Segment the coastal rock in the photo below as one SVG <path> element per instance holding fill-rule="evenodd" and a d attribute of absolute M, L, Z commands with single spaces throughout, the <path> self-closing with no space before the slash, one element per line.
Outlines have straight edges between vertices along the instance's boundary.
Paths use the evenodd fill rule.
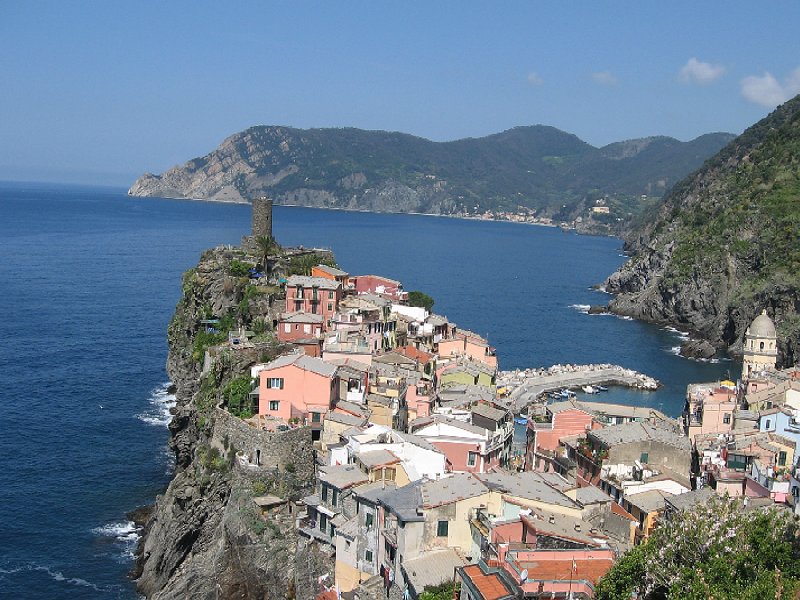
<path fill-rule="evenodd" d="M 592 305 L 588 310 L 588 314 L 593 315 L 601 314 L 605 314 L 609 312 L 609 309 L 607 305 Z"/>
<path fill-rule="evenodd" d="M 680 355 L 687 358 L 704 359 L 709 359 L 715 356 L 717 349 L 706 340 L 689 340 L 681 344 L 680 349 Z"/>

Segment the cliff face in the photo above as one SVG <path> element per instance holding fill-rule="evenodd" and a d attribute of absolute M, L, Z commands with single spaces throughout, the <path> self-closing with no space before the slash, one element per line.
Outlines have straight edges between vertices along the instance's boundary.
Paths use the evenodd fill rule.
<path fill-rule="evenodd" d="M 212 348 L 211 358 L 203 359 L 205 352 L 199 320 L 215 315 L 250 323 L 255 315 L 268 318 L 280 305 L 280 297 L 274 297 L 268 285 L 256 296 L 245 279 L 229 275 L 232 261 L 245 258 L 243 251 L 220 248 L 206 252 L 197 267 L 184 275 L 182 296 L 169 328 L 168 374 L 176 387 L 177 409 L 169 430 L 178 468 L 165 494 L 159 496 L 140 545 L 134 573 L 139 591 L 149 598 L 166 599 L 203 598 L 313 598 L 318 590 L 317 577 L 334 572 L 329 558 L 298 537 L 294 525 L 294 515 L 285 513 L 264 520 L 259 517 L 252 497 L 271 494 L 294 501 L 311 492 L 314 482 L 314 463 L 310 431 L 302 428 L 282 433 L 271 433 L 255 430 L 223 408 L 225 384 L 247 372 L 249 365 L 275 356 L 283 350 L 266 332 L 252 348 Z M 248 460 L 255 464 L 257 452 L 259 465 L 242 463 Z"/>
<path fill-rule="evenodd" d="M 656 213 L 626 239 L 626 248 L 633 257 L 606 281 L 606 290 L 617 295 L 610 306 L 614 312 L 650 321 L 674 324 L 733 352 L 740 351 L 745 329 L 764 307 L 777 325 L 779 337 L 779 361 L 786 366 L 800 359 L 800 278 L 797 271 L 800 264 L 800 182 L 800 96 L 788 102 L 743 133 L 695 173 L 675 186 Z"/>
<path fill-rule="evenodd" d="M 228 137 L 215 151 L 158 175 L 146 174 L 137 180 L 129 190 L 130 195 L 207 199 L 241 202 L 267 194 L 277 203 L 383 212 L 421 212 L 437 214 L 472 214 L 489 210 L 516 211 L 521 205 L 565 220 L 589 209 L 584 203 L 605 195 L 628 198 L 620 214 L 626 217 L 628 209 L 637 211 L 642 193 L 661 197 L 666 187 L 684 176 L 731 139 L 730 134 L 710 134 L 685 143 L 669 138 L 649 138 L 595 148 L 572 135 L 547 126 L 521 127 L 488 137 L 439 143 L 400 133 L 346 129 L 300 129 L 258 126 Z"/>

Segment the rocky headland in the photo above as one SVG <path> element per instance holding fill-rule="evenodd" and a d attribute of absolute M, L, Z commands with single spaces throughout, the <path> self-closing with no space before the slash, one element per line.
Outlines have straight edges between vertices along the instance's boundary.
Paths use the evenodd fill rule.
<path fill-rule="evenodd" d="M 147 597 L 161 600 L 192 598 L 313 598 L 318 590 L 317 578 L 327 574 L 333 578 L 332 561 L 297 536 L 292 515 L 262 520 L 252 498 L 267 494 L 294 502 L 312 490 L 314 481 L 314 456 L 308 427 L 275 433 L 257 430 L 224 408 L 231 382 L 246 375 L 249 382 L 249 365 L 270 359 L 284 350 L 259 323 L 269 322 L 281 304 L 280 290 L 266 282 L 257 284 L 241 273 L 241 263 L 258 260 L 253 248 L 219 247 L 204 253 L 197 267 L 183 275 L 183 293 L 169 327 L 168 374 L 175 385 L 177 403 L 170 429 L 170 444 L 176 458 L 176 471 L 173 480 L 151 509 L 136 516 L 146 522 L 133 573 L 139 591 Z M 241 326 L 252 327 L 262 332 L 241 348 L 227 344 L 227 331 Z M 276 277 L 289 268 L 295 257 L 270 259 Z M 217 321 L 212 328 L 202 322 Z"/>
<path fill-rule="evenodd" d="M 676 185 L 667 195 L 663 204 L 626 238 L 625 249 L 633 257 L 605 281 L 605 289 L 616 296 L 610 304 L 610 311 L 647 321 L 668 324 L 690 332 L 694 338 L 738 354 L 746 328 L 764 308 L 778 326 L 779 364 L 792 366 L 800 357 L 800 280 L 797 267 L 800 263 L 800 173 L 797 163 L 800 152 L 800 97 L 796 97 L 744 132 L 696 172 Z M 709 347 L 687 349 L 707 356 Z"/>

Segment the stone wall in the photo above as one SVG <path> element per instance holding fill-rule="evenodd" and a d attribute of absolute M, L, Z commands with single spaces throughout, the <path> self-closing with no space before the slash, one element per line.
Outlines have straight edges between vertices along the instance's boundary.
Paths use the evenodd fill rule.
<path fill-rule="evenodd" d="M 310 428 L 304 427 L 282 432 L 269 432 L 256 429 L 222 409 L 215 409 L 214 417 L 215 421 L 212 444 L 223 450 L 226 442 L 228 446 L 232 445 L 246 456 L 251 464 L 268 470 L 291 471 L 299 481 L 313 481 L 315 476 L 313 447 Z"/>

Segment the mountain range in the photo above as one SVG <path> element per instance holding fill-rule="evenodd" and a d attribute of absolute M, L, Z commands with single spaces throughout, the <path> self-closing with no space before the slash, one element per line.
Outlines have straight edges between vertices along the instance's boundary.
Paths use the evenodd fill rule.
<path fill-rule="evenodd" d="M 600 198 L 612 208 L 605 221 L 626 220 L 659 199 L 670 186 L 699 167 L 735 136 L 729 133 L 710 133 L 685 143 L 668 137 L 653 137 L 624 141 L 597 148 L 572 135 L 552 127 L 539 125 L 513 128 L 487 137 L 435 142 L 403 133 L 354 129 L 299 129 L 277 126 L 255 126 L 226 138 L 216 150 L 158 175 L 148 173 L 139 178 L 128 191 L 130 195 L 205 199 L 242 202 L 268 194 L 276 203 L 382 212 L 417 212 L 452 215 L 473 215 L 493 211 L 519 212 L 568 221 L 585 212 Z"/>

